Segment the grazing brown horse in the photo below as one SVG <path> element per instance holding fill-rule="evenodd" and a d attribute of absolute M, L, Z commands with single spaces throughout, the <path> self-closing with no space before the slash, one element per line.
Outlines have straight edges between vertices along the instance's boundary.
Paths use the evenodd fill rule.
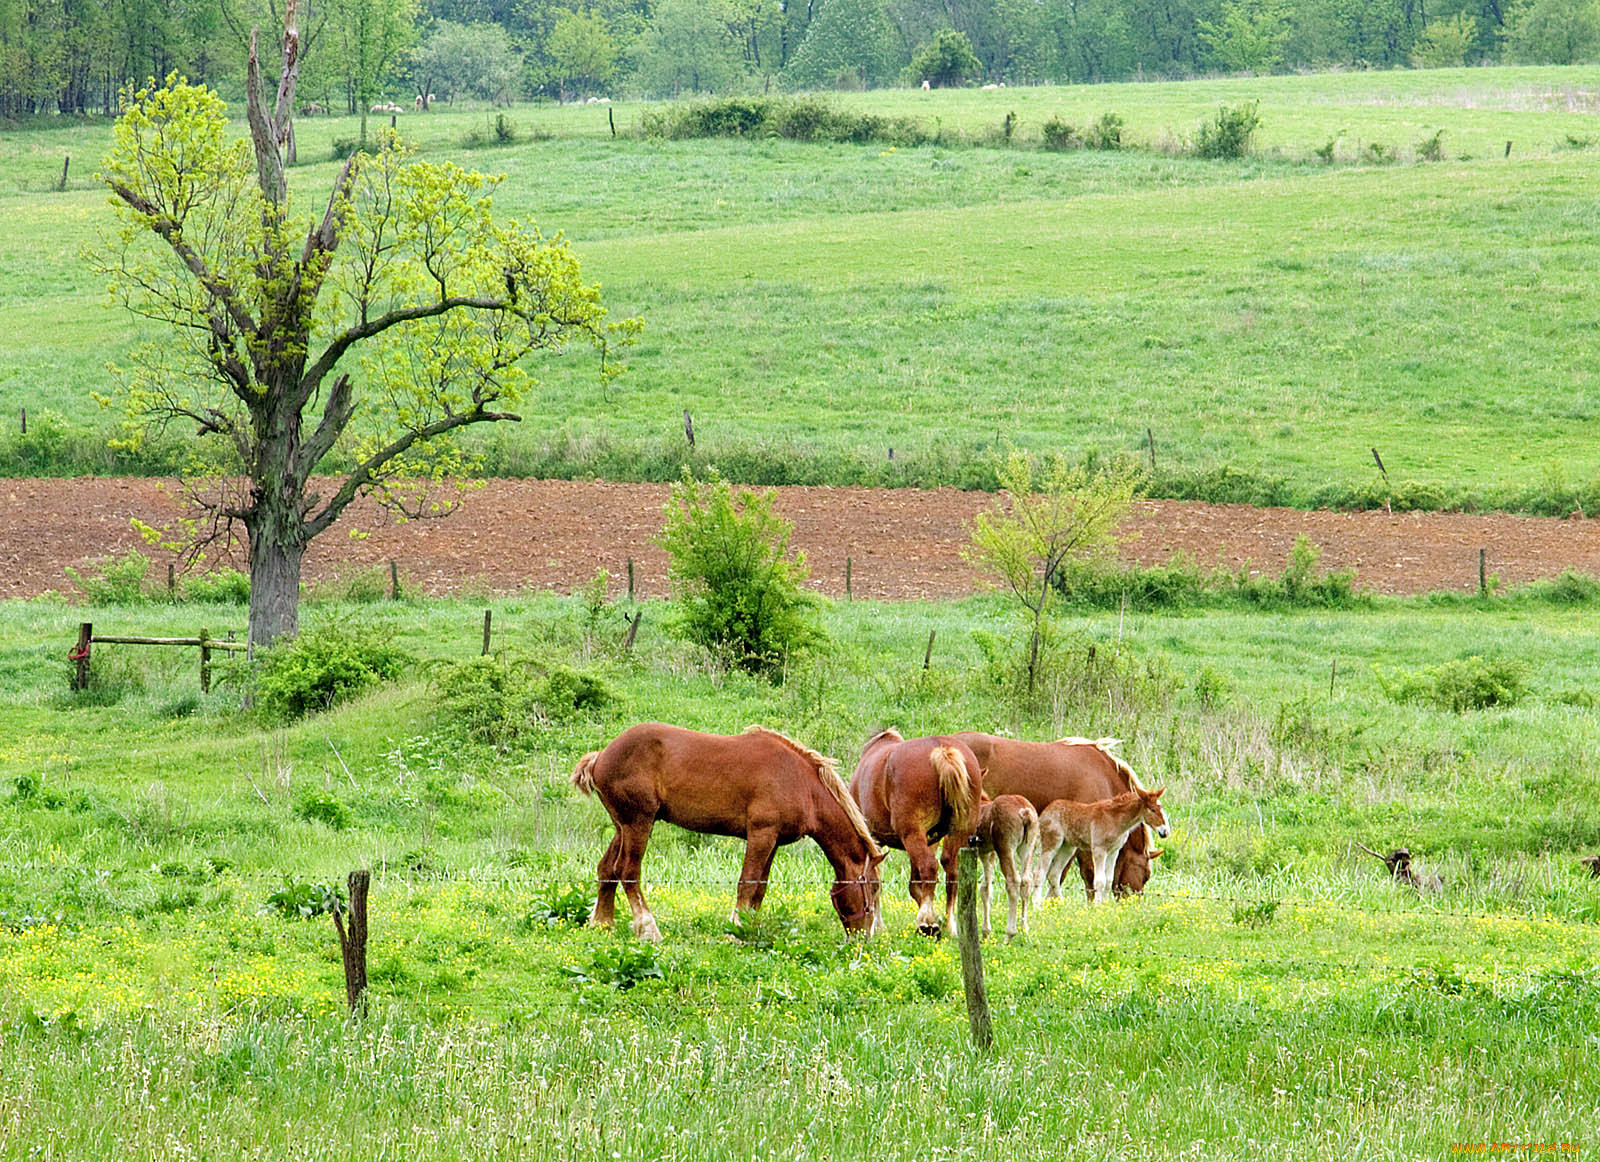
<path fill-rule="evenodd" d="M 1046 883 L 1058 883 L 1066 862 L 1075 853 L 1081 858 L 1086 854 L 1092 861 L 1095 876 L 1090 902 L 1111 898 L 1114 861 L 1129 835 L 1147 824 L 1164 838 L 1169 828 L 1168 819 L 1159 801 L 1165 788 L 1152 791 L 1136 788 L 1116 797 L 1085 804 L 1062 799 L 1051 804 L 1039 815 L 1041 880 Z"/>
<path fill-rule="evenodd" d="M 943 862 L 948 890 L 943 927 L 949 927 L 954 913 L 957 856 L 976 825 L 982 790 L 982 769 L 969 748 L 952 738 L 941 736 L 904 740 L 896 731 L 886 730 L 867 741 L 849 788 L 876 842 L 905 850 L 911 863 L 910 896 L 918 904 L 917 925 L 922 934 L 938 936 L 942 929 L 934 904 L 939 863 L 932 846 L 948 836 Z"/>
<path fill-rule="evenodd" d="M 736 910 L 760 908 L 776 849 L 810 835 L 835 870 L 831 898 L 846 931 L 869 932 L 880 925 L 878 867 L 885 855 L 872 838 L 833 761 L 776 732 L 753 726 L 736 736 L 711 735 L 659 723 L 643 723 L 626 730 L 602 751 L 584 755 L 571 778 L 580 792 L 597 794 L 611 817 L 617 832 L 599 863 L 597 897 L 590 923 L 606 927 L 613 923 L 616 888 L 620 884 L 626 893 L 637 937 L 659 942 L 661 933 L 641 891 L 640 866 L 654 824 L 660 819 L 691 831 L 745 838 L 747 850 L 736 894 Z"/>
<path fill-rule="evenodd" d="M 1018 929 L 1018 915 L 1020 903 L 1022 931 L 1028 932 L 1028 908 L 1035 884 L 1034 862 L 1040 841 L 1039 816 L 1027 799 L 1017 795 L 1002 795 L 992 800 L 984 798 L 973 840 L 983 865 L 981 896 L 983 911 L 982 932 L 986 937 L 991 931 L 990 914 L 994 865 L 998 861 L 1005 882 L 1009 906 L 1006 934 L 1008 940 L 1014 938 Z"/>
<path fill-rule="evenodd" d="M 1089 803 L 1123 794 L 1139 784 L 1130 766 L 1111 752 L 1117 740 L 1068 738 L 1042 744 L 976 732 L 963 732 L 954 736 L 973 750 L 984 772 L 984 790 L 988 795 L 1021 794 L 1040 812 L 1057 799 Z M 1158 853 L 1152 854 L 1144 828 L 1137 828 L 1128 838 L 1117 861 L 1113 882 L 1117 894 L 1142 891 L 1150 876 L 1150 862 Z M 1086 893 L 1093 891 L 1093 869 L 1086 856 L 1078 861 Z"/>

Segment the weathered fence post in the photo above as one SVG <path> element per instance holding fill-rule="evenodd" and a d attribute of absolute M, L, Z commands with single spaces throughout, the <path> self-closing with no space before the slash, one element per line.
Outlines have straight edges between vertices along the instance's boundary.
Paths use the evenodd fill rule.
<path fill-rule="evenodd" d="M 1479 555 L 1478 571 L 1479 583 L 1479 593 L 1480 597 L 1486 597 L 1488 593 L 1486 571 L 1486 548 L 1480 548 Z"/>
<path fill-rule="evenodd" d="M 81 623 L 77 646 L 69 655 L 70 660 L 74 661 L 76 666 L 71 688 L 77 690 L 87 689 L 89 682 L 91 641 L 93 634 L 92 623 L 86 622 Z"/>
<path fill-rule="evenodd" d="M 1147 425 L 1147 437 L 1151 471 L 1154 475 L 1157 466 L 1156 457 L 1156 451 L 1152 428 Z"/>
<path fill-rule="evenodd" d="M 202 695 L 209 692 L 211 673 L 211 662 L 210 637 L 208 629 L 202 627 L 198 633 L 200 654 L 200 684 Z"/>
<path fill-rule="evenodd" d="M 175 600 L 175 568 L 174 563 L 169 561 L 167 565 L 167 590 L 169 601 Z"/>
<path fill-rule="evenodd" d="M 684 426 L 688 444 L 692 450 L 695 446 L 695 440 L 691 414 L 689 409 L 684 409 Z"/>
<path fill-rule="evenodd" d="M 959 928 L 958 937 L 965 997 L 974 1047 L 981 1053 L 989 1053 L 993 1047 L 993 1029 L 984 980 L 980 934 L 977 916 L 976 900 L 979 863 L 976 850 L 971 845 L 963 847 L 958 857 L 958 890 L 957 907 Z"/>
<path fill-rule="evenodd" d="M 639 627 L 642 621 L 643 611 L 639 610 L 632 619 L 623 644 L 623 653 L 630 652 L 634 644 Z"/>
<path fill-rule="evenodd" d="M 853 557 L 847 556 L 845 575 L 846 591 L 847 600 L 853 600 L 852 576 L 853 564 Z"/>
<path fill-rule="evenodd" d="M 347 929 L 336 909 L 332 915 L 340 943 L 347 990 L 347 1002 L 353 1015 L 364 1014 L 367 983 L 366 949 L 368 932 L 367 917 L 367 900 L 370 883 L 370 870 L 362 869 L 351 872 L 348 879 L 349 907 L 349 924 Z"/>
<path fill-rule="evenodd" d="M 490 650 L 492 615 L 492 610 L 486 609 L 484 615 L 482 637 L 482 655 L 487 656 Z"/>
<path fill-rule="evenodd" d="M 400 584 L 398 578 L 397 563 L 393 560 L 389 560 L 389 569 L 391 580 L 391 600 L 399 600 L 400 596 Z"/>
<path fill-rule="evenodd" d="M 635 571 L 633 558 L 630 555 L 627 559 L 627 590 L 628 600 L 631 604 L 635 599 Z"/>
<path fill-rule="evenodd" d="M 66 190 L 68 178 L 68 171 L 70 163 L 70 154 L 64 156 L 63 166 L 58 185 L 58 192 L 63 192 Z"/>
<path fill-rule="evenodd" d="M 931 654 L 936 634 L 936 630 L 930 630 L 929 638 L 925 652 L 923 667 L 925 671 L 929 669 L 931 658 Z"/>

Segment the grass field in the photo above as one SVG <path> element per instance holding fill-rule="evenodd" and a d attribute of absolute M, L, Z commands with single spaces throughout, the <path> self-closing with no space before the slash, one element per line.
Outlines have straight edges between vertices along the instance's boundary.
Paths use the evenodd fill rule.
<path fill-rule="evenodd" d="M 500 751 L 467 741 L 435 712 L 434 667 L 476 654 L 483 603 L 315 604 L 306 620 L 381 628 L 419 660 L 403 683 L 293 726 L 266 726 L 238 710 L 236 687 L 198 696 L 193 651 L 99 647 L 95 690 L 69 696 L 63 654 L 85 617 L 103 632 L 221 632 L 244 621 L 236 606 L 0 606 L 0 1157 L 789 1157 L 1208 1157 L 1445 1156 L 1454 1143 L 1589 1143 L 1600 1086 L 1588 1060 L 1600 1007 L 1600 890 L 1575 862 L 1600 844 L 1593 693 L 1600 680 L 1593 608 L 1531 599 L 1378 601 L 1358 610 L 1063 616 L 1042 697 L 1029 704 L 1013 688 L 1013 616 L 994 598 L 939 605 L 829 604 L 823 614 L 833 647 L 774 685 L 719 671 L 661 632 L 665 607 L 650 603 L 634 656 L 618 655 L 625 605 L 589 612 L 578 599 L 531 596 L 493 602 L 497 641 L 604 676 L 617 695 L 608 709 L 548 723 Z M 667 937 L 658 952 L 567 921 L 585 908 L 607 824 L 566 782 L 576 757 L 643 717 L 727 732 L 761 720 L 853 763 L 862 739 L 886 723 L 914 733 L 973 726 L 1037 737 L 1114 734 L 1147 780 L 1165 782 L 1176 829 L 1145 898 L 1091 910 L 1075 898 L 1039 908 L 1031 936 L 985 947 L 1000 1044 L 989 1059 L 969 1051 L 955 948 L 914 936 L 901 855 L 886 864 L 887 936 L 845 941 L 825 899 L 826 867 L 809 843 L 781 855 L 762 921 L 743 943 L 724 932 L 740 847 L 659 828 L 645 863 L 646 886 Z M 373 1014 L 349 1025 L 331 928 L 262 912 L 285 875 L 328 881 L 371 866 Z M 1474 654 L 1526 663 L 1530 689 L 1514 707 L 1457 713 L 1388 701 L 1381 680 Z M 1438 896 L 1400 890 L 1354 843 L 1407 846 L 1446 882 Z M 921 668 L 928 629 L 939 632 L 930 668 Z"/>
<path fill-rule="evenodd" d="M 617 313 L 642 315 L 647 329 L 622 383 L 602 394 L 583 359 L 549 366 L 520 426 L 483 437 L 490 472 L 673 478 L 683 462 L 682 410 L 694 413 L 699 457 L 752 482 L 990 483 L 987 453 L 1003 440 L 1085 456 L 1138 451 L 1155 434 L 1158 493 L 1308 504 L 1382 499 L 1370 448 L 1380 448 L 1402 504 L 1496 504 L 1564 512 L 1600 487 L 1592 440 L 1598 151 L 1589 147 L 1596 96 L 1589 69 L 1477 69 L 1143 85 L 841 95 L 849 105 L 917 118 L 977 141 L 1015 110 L 1019 147 L 886 147 L 731 141 L 660 142 L 630 136 L 641 107 L 612 106 L 624 136 L 611 140 L 603 106 L 517 108 L 509 116 L 529 141 L 502 148 L 462 150 L 468 131 L 487 132 L 489 111 L 445 112 L 401 121 L 425 153 L 508 174 L 497 205 L 568 232 Z M 139 331 L 107 304 L 79 254 L 110 215 L 87 176 L 107 137 L 104 126 L 12 130 L 0 138 L 0 307 L 7 324 L 0 342 L 0 463 L 9 473 L 170 469 L 179 453 L 170 446 L 130 465 L 99 447 L 114 418 L 91 402 Z M 1209 162 L 1164 154 L 1223 102 L 1261 101 L 1259 153 L 1246 162 Z M 1048 115 L 1086 123 L 1106 110 L 1121 113 L 1136 151 L 1056 154 L 1029 147 Z M 350 119 L 302 121 L 300 195 L 314 205 L 332 179 L 327 142 L 355 130 Z M 1446 161 L 1416 163 L 1415 145 L 1442 128 Z M 68 192 L 49 193 L 65 151 L 74 157 Z M 1397 150 L 1395 165 L 1360 160 L 1373 141 Z M 26 406 L 35 435 L 22 441 L 12 417 Z M 1333 165 L 1312 153 L 1335 139 Z"/>

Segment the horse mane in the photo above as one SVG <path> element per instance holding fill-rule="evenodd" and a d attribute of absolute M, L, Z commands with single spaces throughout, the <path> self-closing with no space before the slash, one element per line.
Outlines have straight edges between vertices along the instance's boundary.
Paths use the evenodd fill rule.
<path fill-rule="evenodd" d="M 863 746 L 863 751 L 869 748 L 875 743 L 884 738 L 892 738 L 895 742 L 904 741 L 903 736 L 896 730 L 892 728 L 887 728 L 871 736 Z"/>
<path fill-rule="evenodd" d="M 753 723 L 745 729 L 744 734 L 758 734 L 770 737 L 782 743 L 808 762 L 819 780 L 843 809 L 852 827 L 865 842 L 871 856 L 877 857 L 883 854 L 870 832 L 858 805 L 837 770 L 837 761 L 818 752 L 775 730 Z"/>

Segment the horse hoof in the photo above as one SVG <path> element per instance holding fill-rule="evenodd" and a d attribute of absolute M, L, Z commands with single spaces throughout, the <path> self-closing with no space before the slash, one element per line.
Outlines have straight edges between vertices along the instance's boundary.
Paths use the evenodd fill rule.
<path fill-rule="evenodd" d="M 942 937 L 942 927 L 937 924 L 924 924 L 918 926 L 918 930 L 921 935 L 932 938 L 937 939 Z"/>

